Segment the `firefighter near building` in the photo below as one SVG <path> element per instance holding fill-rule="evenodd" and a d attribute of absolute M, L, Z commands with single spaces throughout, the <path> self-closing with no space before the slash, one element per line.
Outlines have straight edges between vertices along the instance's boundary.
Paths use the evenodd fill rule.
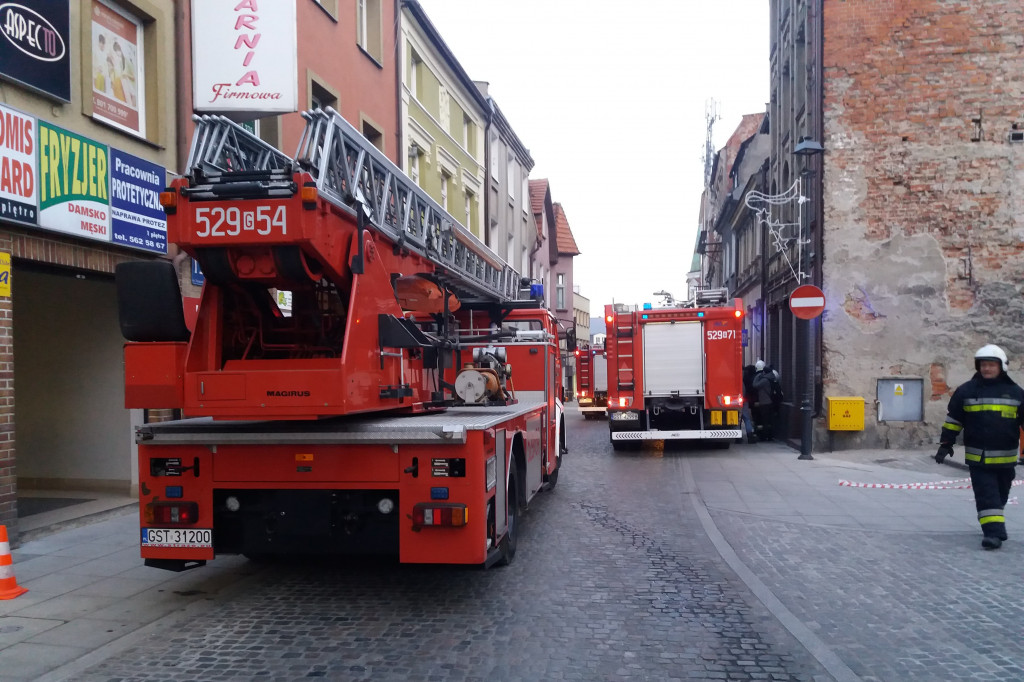
<path fill-rule="evenodd" d="M 543 293 L 488 250 L 332 109 L 305 112 L 306 126 L 295 158 L 288 157 L 236 124 L 219 117 L 198 117 L 187 172 L 160 196 L 168 218 L 168 238 L 199 263 L 206 278 L 193 328 L 186 327 L 175 268 L 167 261 L 121 263 L 116 273 L 122 334 L 125 338 L 126 407 L 179 409 L 185 418 L 137 428 L 142 556 L 148 566 L 179 570 L 199 566 L 221 554 L 241 553 L 251 557 L 298 553 L 394 555 L 402 563 L 508 564 L 516 555 L 520 516 L 534 496 L 557 483 L 565 441 L 559 383 L 562 376 L 555 318 L 539 304 Z"/>
<path fill-rule="evenodd" d="M 639 309 L 621 304 L 605 305 L 606 338 L 605 353 L 608 365 L 608 420 L 611 442 L 615 450 L 639 449 L 645 441 L 702 440 L 725 447 L 742 438 L 740 415 L 743 404 L 742 364 L 742 301 L 728 298 L 725 289 L 698 291 L 686 305 Z"/>
<path fill-rule="evenodd" d="M 608 383 L 607 366 L 603 341 L 576 349 L 578 389 L 578 406 L 585 419 L 602 418 L 607 415 L 608 397 L 607 387 Z"/>

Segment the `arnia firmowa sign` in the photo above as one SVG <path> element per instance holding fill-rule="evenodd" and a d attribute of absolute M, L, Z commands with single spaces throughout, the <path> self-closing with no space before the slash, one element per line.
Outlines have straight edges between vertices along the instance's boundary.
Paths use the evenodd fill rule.
<path fill-rule="evenodd" d="M 263 115 L 292 112 L 298 109 L 297 82 L 297 49 L 295 0 L 275 0 L 271 2 L 258 2 L 254 0 L 192 0 L 193 97 L 195 110 L 204 113 L 222 113 L 236 119 L 250 119 Z"/>
<path fill-rule="evenodd" d="M 69 30 L 69 0 L 25 0 L 14 2 L 0 0 L 0 76 L 19 83 L 47 95 L 66 102 L 70 101 L 71 89 L 71 68 Z"/>

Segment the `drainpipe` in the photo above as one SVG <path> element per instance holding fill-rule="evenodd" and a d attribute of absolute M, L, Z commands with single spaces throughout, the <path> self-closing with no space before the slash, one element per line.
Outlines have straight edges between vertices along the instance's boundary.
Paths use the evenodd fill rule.
<path fill-rule="evenodd" d="M 396 146 L 395 152 L 397 165 L 408 173 L 408 157 L 403 146 L 403 130 L 404 124 L 402 108 L 402 75 L 404 68 L 403 50 L 401 48 L 401 0 L 394 0 L 394 56 L 396 81 L 395 85 L 396 99 L 396 128 L 395 132 Z"/>

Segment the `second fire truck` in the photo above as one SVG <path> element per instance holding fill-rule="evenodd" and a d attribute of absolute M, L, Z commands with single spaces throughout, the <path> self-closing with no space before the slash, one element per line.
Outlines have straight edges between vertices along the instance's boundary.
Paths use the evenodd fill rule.
<path fill-rule="evenodd" d="M 588 347 L 577 349 L 578 401 L 579 409 L 585 419 L 606 417 L 608 404 L 608 384 L 607 365 L 603 340 L 595 342 Z"/>
<path fill-rule="evenodd" d="M 609 381 L 608 419 L 611 442 L 615 450 L 639 449 L 645 441 L 701 440 L 727 447 L 742 436 L 740 416 L 743 405 L 742 363 L 742 302 L 738 299 L 729 300 L 724 289 L 699 291 L 687 305 L 675 307 L 638 309 L 620 304 L 605 305 L 606 338 L 605 344 Z"/>

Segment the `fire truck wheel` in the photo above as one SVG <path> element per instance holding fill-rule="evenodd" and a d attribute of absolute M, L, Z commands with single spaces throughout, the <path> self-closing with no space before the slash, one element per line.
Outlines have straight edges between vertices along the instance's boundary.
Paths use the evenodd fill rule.
<path fill-rule="evenodd" d="M 554 488 L 557 484 L 559 474 L 561 465 L 561 458 L 559 455 L 555 469 L 547 475 L 546 483 L 547 483 L 545 490 L 550 490 Z"/>
<path fill-rule="evenodd" d="M 511 465 L 508 488 L 506 495 L 507 509 L 507 524 L 506 533 L 501 542 L 502 555 L 499 564 L 505 566 L 510 565 L 515 557 L 518 541 L 518 522 L 520 509 L 518 473 L 513 459 Z"/>

